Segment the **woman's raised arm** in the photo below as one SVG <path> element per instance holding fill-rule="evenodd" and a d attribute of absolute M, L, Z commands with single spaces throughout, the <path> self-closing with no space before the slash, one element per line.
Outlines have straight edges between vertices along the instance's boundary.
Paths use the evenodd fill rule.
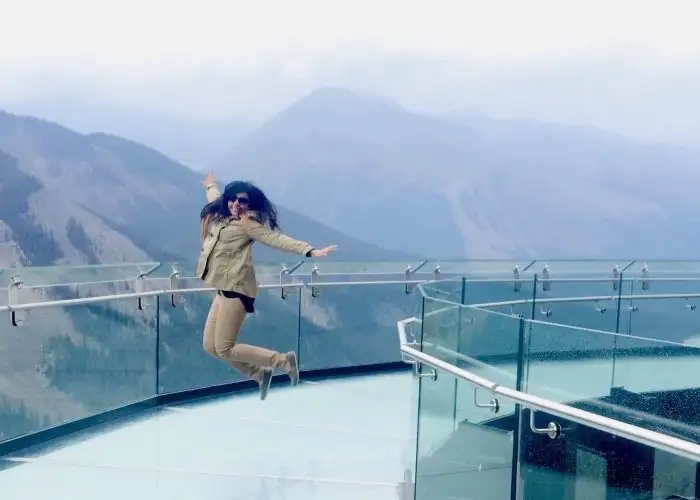
<path fill-rule="evenodd" d="M 203 185 L 206 191 L 207 201 L 212 202 L 219 198 L 222 195 L 218 188 L 214 177 L 212 173 L 208 173 L 206 178 L 202 181 L 202 185 Z"/>

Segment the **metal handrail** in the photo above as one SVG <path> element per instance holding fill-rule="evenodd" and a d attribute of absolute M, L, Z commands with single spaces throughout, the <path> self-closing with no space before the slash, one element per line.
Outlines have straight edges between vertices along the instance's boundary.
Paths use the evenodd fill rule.
<path fill-rule="evenodd" d="M 662 450 L 695 461 L 700 461 L 700 445 L 661 433 L 650 430 L 542 398 L 508 388 L 479 376 L 404 344 L 400 348 L 403 355 L 407 356 L 417 363 L 425 364 L 436 370 L 448 373 L 475 386 L 488 390 L 495 396 L 500 396 L 519 404 L 531 411 L 540 411 L 638 443 Z"/>
<path fill-rule="evenodd" d="M 203 287 L 205 288 L 171 289 L 165 289 L 131 293 L 106 295 L 93 297 L 87 297 L 30 303 L 20 304 L 12 304 L 5 306 L 0 306 L 0 312 L 7 311 L 25 311 L 48 308 L 97 303 L 118 300 L 151 297 L 165 295 L 181 295 L 193 293 L 215 292 L 214 288 Z M 276 284 L 260 285 L 258 289 L 305 288 L 305 283 L 290 283 L 288 284 Z"/>

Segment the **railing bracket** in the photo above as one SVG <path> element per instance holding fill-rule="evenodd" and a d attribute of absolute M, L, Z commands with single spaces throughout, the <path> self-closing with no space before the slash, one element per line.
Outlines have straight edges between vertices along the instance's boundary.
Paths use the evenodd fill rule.
<path fill-rule="evenodd" d="M 8 306 L 12 307 L 13 306 L 21 303 L 19 296 L 19 290 L 24 284 L 19 274 L 11 277 L 8 289 Z M 20 327 L 25 323 L 28 318 L 28 311 L 17 311 L 11 308 L 11 322 L 14 327 Z"/>
<path fill-rule="evenodd" d="M 136 293 L 145 293 L 145 281 L 146 273 L 139 270 L 138 274 L 135 281 L 134 288 Z M 143 312 L 144 308 L 143 297 L 137 297 L 138 306 L 138 310 Z"/>
<path fill-rule="evenodd" d="M 321 293 L 321 287 L 312 286 L 315 281 L 319 281 L 319 267 L 315 264 L 312 270 L 310 278 L 311 290 L 311 294 L 312 298 L 318 297 Z"/>
<path fill-rule="evenodd" d="M 307 261 L 305 260 L 301 260 L 295 264 L 290 268 L 283 264 L 280 274 L 280 285 L 282 285 L 281 290 L 281 297 L 283 300 L 287 298 L 287 294 L 286 289 L 284 286 L 292 283 L 291 275 L 300 267 Z"/>
<path fill-rule="evenodd" d="M 425 373 L 422 372 L 422 363 L 416 362 L 413 366 L 413 374 L 414 378 L 428 378 L 433 381 L 437 381 L 438 377 L 438 373 L 436 369 L 431 368 L 430 370 Z"/>
<path fill-rule="evenodd" d="M 415 287 L 415 283 L 408 283 L 413 280 L 413 275 L 424 266 L 426 265 L 428 261 L 424 260 L 415 267 L 408 266 L 404 271 L 404 278 L 406 282 L 405 291 L 406 295 L 410 294 L 414 291 Z"/>
<path fill-rule="evenodd" d="M 542 286 L 542 290 L 545 291 L 550 291 L 551 289 L 551 284 L 550 280 L 551 276 L 549 265 L 545 264 L 542 270 L 541 278 Z"/>
<path fill-rule="evenodd" d="M 436 282 L 437 281 L 441 279 L 441 269 L 439 264 L 437 264 L 433 272 L 433 278 Z"/>
<path fill-rule="evenodd" d="M 176 264 L 171 267 L 170 280 L 170 290 L 174 292 L 175 290 L 179 289 L 179 285 L 180 273 L 179 269 Z M 176 294 L 171 292 L 171 305 L 173 308 L 176 307 Z"/>
<path fill-rule="evenodd" d="M 647 264 L 645 263 L 641 271 L 642 279 L 642 290 L 647 291 L 648 291 L 650 287 L 649 274 L 649 268 Z"/>
<path fill-rule="evenodd" d="M 552 439 L 558 439 L 561 435 L 561 426 L 557 423 L 553 422 L 549 422 L 546 428 L 537 428 L 535 421 L 535 411 L 529 408 L 530 418 L 530 428 L 533 433 L 538 434 L 544 434 L 548 435 Z"/>
<path fill-rule="evenodd" d="M 477 408 L 489 408 L 493 414 L 497 414 L 500 409 L 500 405 L 498 399 L 496 398 L 491 399 L 488 403 L 480 403 L 478 400 L 478 388 L 474 387 L 474 403 Z"/>

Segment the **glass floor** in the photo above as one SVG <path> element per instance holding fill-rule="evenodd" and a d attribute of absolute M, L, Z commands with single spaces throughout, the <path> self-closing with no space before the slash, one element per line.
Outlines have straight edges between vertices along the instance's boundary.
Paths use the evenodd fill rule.
<path fill-rule="evenodd" d="M 174 499 L 191 500 L 345 500 L 397 500 L 406 464 L 415 457 L 415 429 L 412 423 L 417 387 L 409 372 L 304 382 L 297 387 L 273 386 L 267 400 L 262 403 L 256 393 L 243 393 L 197 402 L 163 407 L 65 439 L 49 449 L 23 451 L 0 460 L 0 495 L 3 500 L 109 500 Z"/>

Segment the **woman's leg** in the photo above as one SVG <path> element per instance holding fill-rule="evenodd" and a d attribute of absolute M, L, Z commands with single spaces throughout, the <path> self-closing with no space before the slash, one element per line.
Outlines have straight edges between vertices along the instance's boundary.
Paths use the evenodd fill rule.
<path fill-rule="evenodd" d="M 237 338 L 247 313 L 241 301 L 236 298 L 226 298 L 218 295 L 219 300 L 215 329 L 215 350 L 217 356 L 227 361 L 233 366 L 247 374 L 249 378 L 258 381 L 265 392 L 269 386 L 269 378 L 271 374 L 271 369 L 278 368 L 288 374 L 294 385 L 298 382 L 298 367 L 295 353 L 291 352 L 284 354 L 267 349 L 247 344 L 237 344 Z"/>
<path fill-rule="evenodd" d="M 205 351 L 212 356 L 218 358 L 215 348 L 215 334 L 218 310 L 218 295 L 216 295 L 211 305 L 205 325 L 203 336 L 203 347 Z"/>
<path fill-rule="evenodd" d="M 220 300 L 226 300 L 218 295 L 216 295 L 212 303 L 205 325 L 203 337 L 203 346 L 205 351 L 212 356 L 218 359 L 223 359 L 217 354 L 215 341 L 216 335 L 216 328 L 219 311 L 219 306 Z M 233 362 L 227 361 L 231 366 L 238 371 L 249 378 L 260 382 L 262 377 L 262 370 L 258 367 L 244 363 Z"/>

